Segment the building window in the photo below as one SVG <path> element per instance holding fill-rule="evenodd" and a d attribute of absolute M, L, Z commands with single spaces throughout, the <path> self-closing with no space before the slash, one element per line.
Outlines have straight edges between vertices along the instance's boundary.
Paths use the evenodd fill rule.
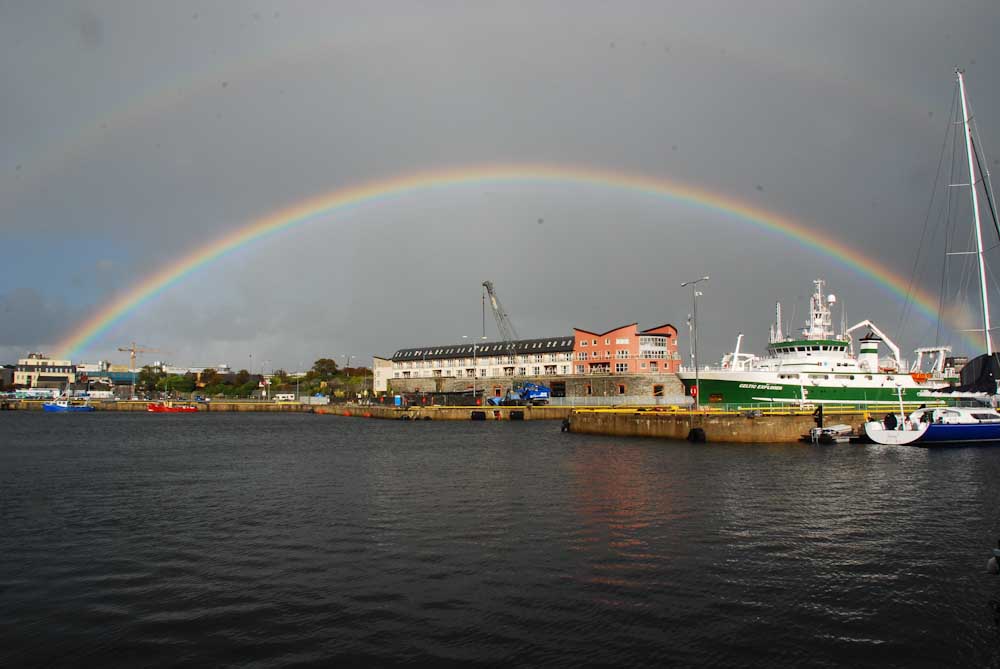
<path fill-rule="evenodd" d="M 541 369 L 539 366 L 535 366 L 531 369 L 533 369 L 532 374 L 537 376 L 541 374 Z"/>
<path fill-rule="evenodd" d="M 580 346 L 583 347 L 587 347 L 588 345 L 588 341 L 584 340 L 581 340 L 580 342 Z"/>
<path fill-rule="evenodd" d="M 642 369 L 646 369 L 647 367 L 647 363 L 645 362 L 641 362 L 640 364 L 640 368 Z"/>
<path fill-rule="evenodd" d="M 626 385 L 624 384 L 618 384 L 618 394 L 621 395 L 625 395 L 626 393 Z"/>
<path fill-rule="evenodd" d="M 629 338 L 616 338 L 615 343 L 617 345 L 628 345 L 629 343 Z"/>
<path fill-rule="evenodd" d="M 660 384 L 654 384 L 653 387 L 653 397 L 660 397 L 664 396 L 664 386 Z"/>
<path fill-rule="evenodd" d="M 577 365 L 576 368 L 578 374 L 582 374 L 585 373 L 585 366 L 583 365 Z"/>
<path fill-rule="evenodd" d="M 518 367 L 517 372 L 518 376 L 522 376 L 526 375 L 526 368 L 524 367 Z"/>
<path fill-rule="evenodd" d="M 610 338 L 606 338 L 605 341 L 605 345 L 610 345 L 611 341 Z"/>
<path fill-rule="evenodd" d="M 616 373 L 624 373 L 628 371 L 628 363 L 615 363 L 615 369 Z"/>
<path fill-rule="evenodd" d="M 586 384 L 584 387 L 585 395 L 589 396 L 592 395 L 592 388 L 591 384 Z"/>
<path fill-rule="evenodd" d="M 580 352 L 579 355 L 579 360 L 584 360 L 584 361 L 588 359 L 588 353 L 586 352 Z"/>

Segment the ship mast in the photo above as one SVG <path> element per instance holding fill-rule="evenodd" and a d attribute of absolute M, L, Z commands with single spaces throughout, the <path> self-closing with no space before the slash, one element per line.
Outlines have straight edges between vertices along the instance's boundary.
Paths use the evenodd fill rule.
<path fill-rule="evenodd" d="M 957 68 L 956 72 L 961 94 L 963 119 L 969 169 L 969 176 L 975 222 L 975 226 L 982 306 L 982 310 L 986 348 L 986 353 L 991 356 L 992 352 L 990 318 L 982 236 L 977 188 L 977 183 L 973 152 L 972 136 L 970 126 L 970 116 L 968 112 L 963 70 Z"/>

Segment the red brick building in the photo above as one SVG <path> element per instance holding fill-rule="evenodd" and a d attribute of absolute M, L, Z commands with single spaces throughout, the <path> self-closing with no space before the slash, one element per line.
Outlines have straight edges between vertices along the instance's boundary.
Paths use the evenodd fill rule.
<path fill-rule="evenodd" d="M 681 360 L 677 349 L 677 329 L 668 323 L 645 331 L 638 331 L 637 322 L 600 333 L 574 328 L 573 362 L 575 374 L 613 374 L 676 373 L 679 369 Z"/>

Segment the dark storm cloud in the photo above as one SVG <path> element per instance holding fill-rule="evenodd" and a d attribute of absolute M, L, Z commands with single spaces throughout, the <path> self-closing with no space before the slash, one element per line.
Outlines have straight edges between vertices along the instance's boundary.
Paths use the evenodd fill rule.
<path fill-rule="evenodd" d="M 75 12 L 72 18 L 72 25 L 78 32 L 82 44 L 88 48 L 96 48 L 100 46 L 103 40 L 103 31 L 101 19 L 95 12 L 85 8 L 81 8 Z"/>
<path fill-rule="evenodd" d="M 49 308 L 47 322 L 0 338 L 11 350 L 46 344 L 96 307 L 183 255 L 266 214 L 323 193 L 405 173 L 488 163 L 552 163 L 620 170 L 687 183 L 788 217 L 862 251 L 908 279 L 951 98 L 953 66 L 967 66 L 985 147 L 1000 149 L 1000 92 L 991 75 L 1000 51 L 990 29 L 1000 13 L 995 2 L 875 4 L 832 2 L 591 3 L 478 6 L 446 3 L 362 5 L 231 3 L 26 3 L 0 6 L 0 83 L 6 106 L 0 118 L 0 227 L 15 229 L 54 276 L 77 283 L 113 246 L 117 269 L 92 281 L 72 309 Z M 319 355 L 387 353 L 402 346 L 452 341 L 481 329 L 479 284 L 492 278 L 524 335 L 557 335 L 576 325 L 600 329 L 627 322 L 684 324 L 691 305 L 680 281 L 708 273 L 702 329 L 707 356 L 721 354 L 742 329 L 751 348 L 761 350 L 775 299 L 801 319 L 813 277 L 827 277 L 855 320 L 872 315 L 891 331 L 902 322 L 898 298 L 832 258 L 732 216 L 628 192 L 569 184 L 471 185 L 377 201 L 248 247 L 180 282 L 110 330 L 87 355 L 111 357 L 118 343 L 138 339 L 172 352 L 179 363 L 269 358 L 286 367 Z M 913 316 L 898 337 L 905 348 L 934 336 L 934 324 Z M 43 255 L 69 232 L 87 231 L 87 252 Z M 918 267 L 917 283 L 930 291 L 939 285 L 938 261 L 927 255 Z M 42 303 L 67 299 L 55 281 L 32 286 Z M 17 271 L 5 285 L 32 289 L 29 272 Z"/>
<path fill-rule="evenodd" d="M 42 344 L 52 344 L 62 333 L 58 326 L 79 318 L 82 314 L 77 308 L 68 304 L 63 300 L 43 295 L 38 290 L 28 287 L 18 287 L 0 293 L 0 345 L 10 348 L 23 349 L 36 347 Z"/>

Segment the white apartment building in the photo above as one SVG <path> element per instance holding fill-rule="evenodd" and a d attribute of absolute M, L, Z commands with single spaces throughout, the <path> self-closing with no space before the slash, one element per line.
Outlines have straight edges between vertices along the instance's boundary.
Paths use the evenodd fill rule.
<path fill-rule="evenodd" d="M 571 335 L 563 337 L 522 340 L 511 342 L 474 342 L 441 346 L 397 350 L 391 358 L 392 368 L 392 378 L 398 379 L 451 377 L 456 378 L 482 378 L 569 375 L 573 373 L 573 355 L 574 339 Z"/>

